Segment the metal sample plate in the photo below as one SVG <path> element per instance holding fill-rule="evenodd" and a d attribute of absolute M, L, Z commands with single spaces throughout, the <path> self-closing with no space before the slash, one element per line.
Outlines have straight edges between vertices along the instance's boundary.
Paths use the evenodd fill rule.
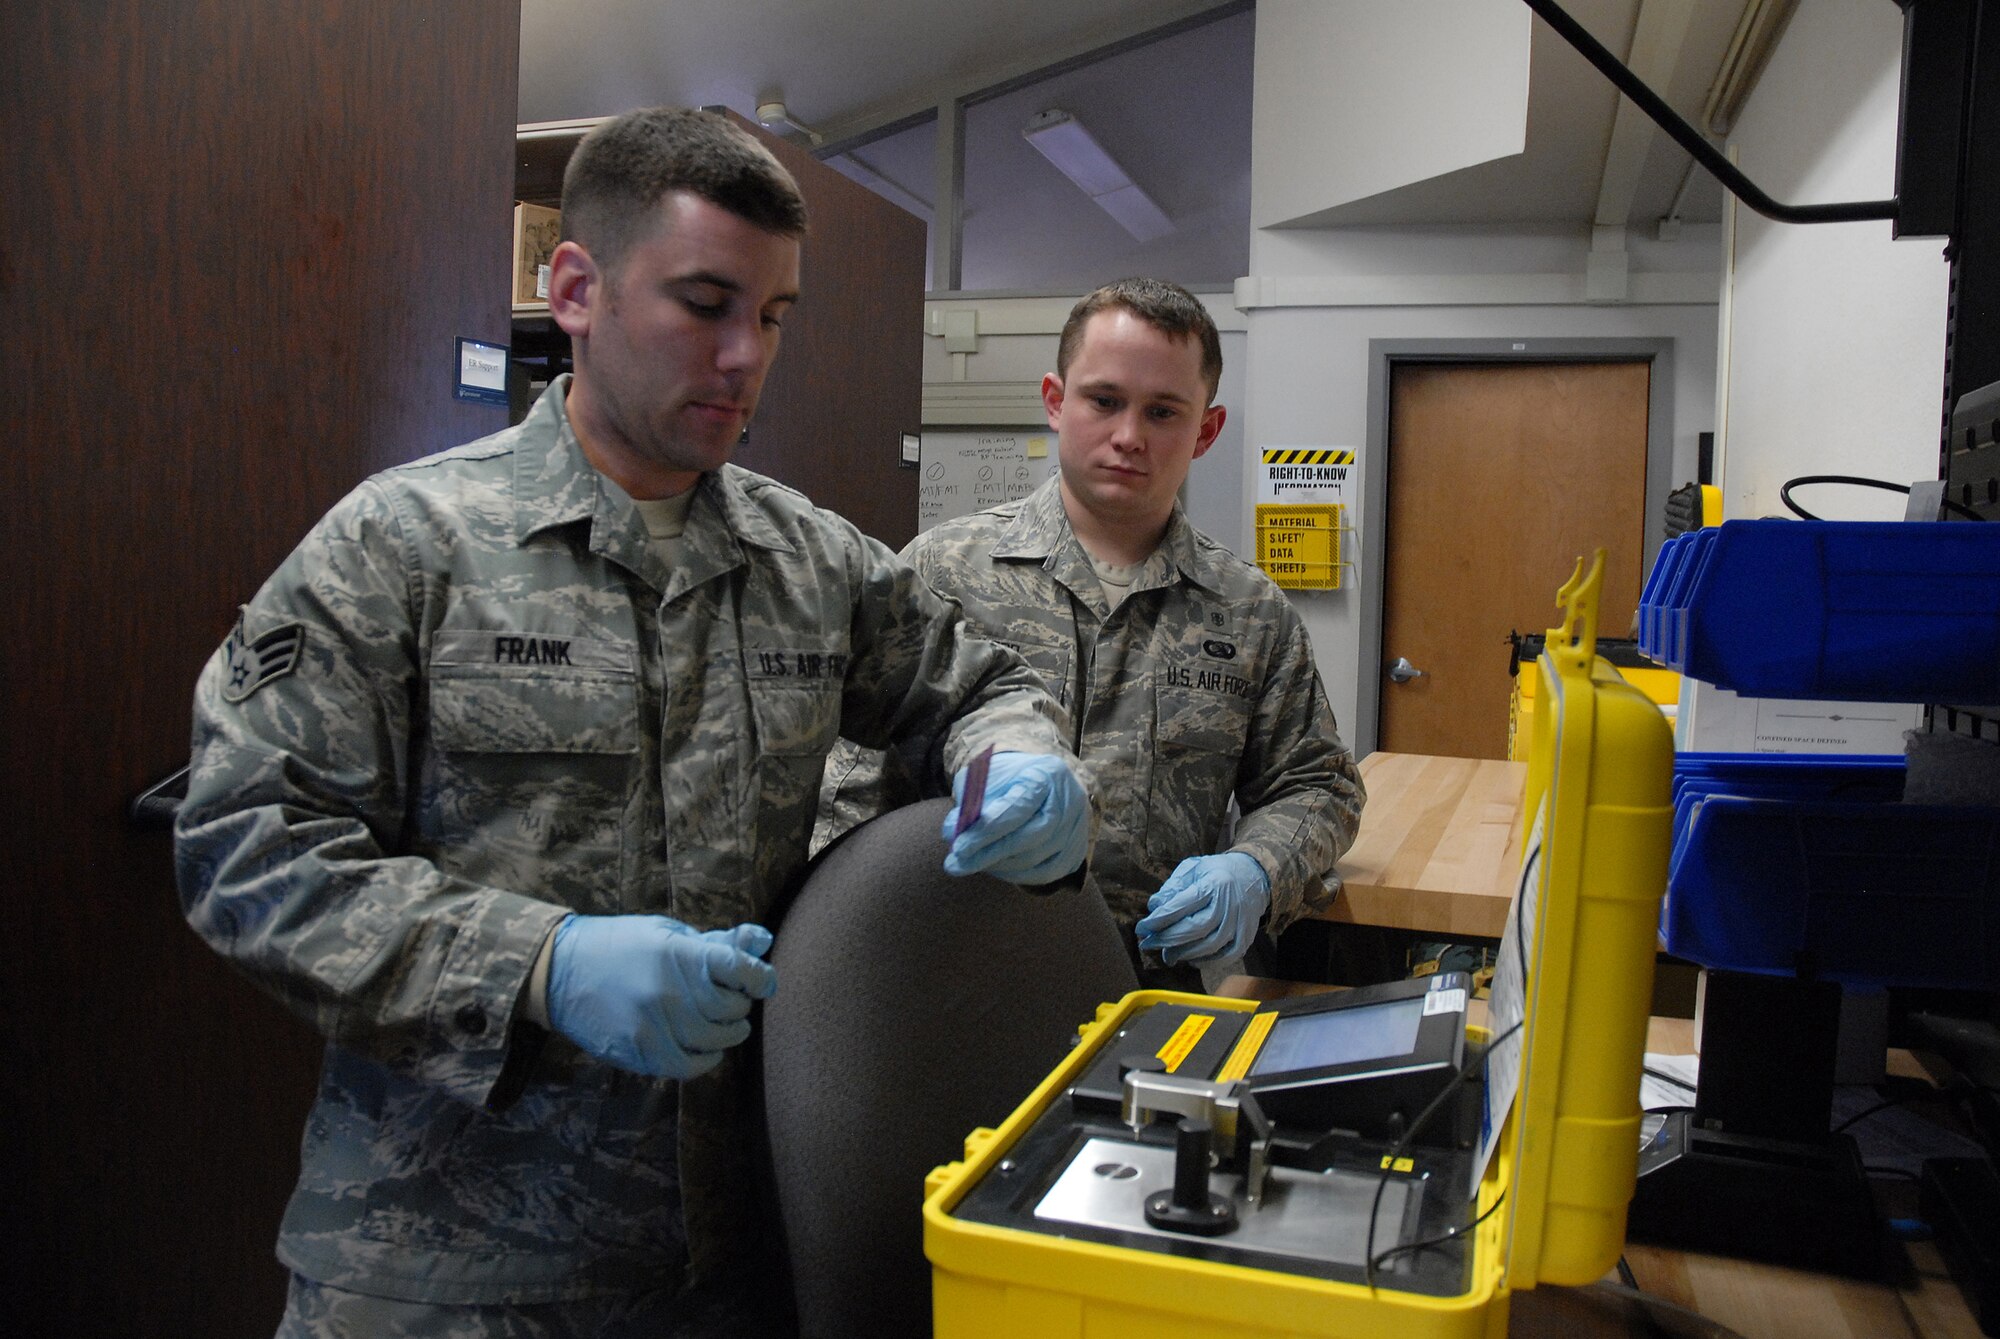
<path fill-rule="evenodd" d="M 1240 1226 L 1228 1235 L 1204 1239 L 1207 1245 L 1359 1267 L 1368 1247 L 1367 1221 L 1380 1178 L 1344 1169 L 1312 1174 L 1288 1168 L 1272 1168 L 1262 1206 L 1252 1210 L 1238 1196 L 1241 1178 L 1228 1172 L 1210 1175 L 1211 1193 L 1236 1197 Z M 1067 1223 L 1181 1241 L 1195 1240 L 1186 1234 L 1155 1228 L 1146 1221 L 1143 1205 L 1148 1195 L 1173 1189 L 1174 1148 L 1096 1137 L 1087 1140 L 1036 1206 L 1034 1217 L 1045 1222 Z M 1382 1190 L 1374 1240 L 1376 1254 L 1401 1242 L 1406 1214 L 1421 1196 L 1422 1183 L 1393 1178 Z M 1396 1273 L 1401 1256 L 1380 1265 L 1378 1273 Z"/>

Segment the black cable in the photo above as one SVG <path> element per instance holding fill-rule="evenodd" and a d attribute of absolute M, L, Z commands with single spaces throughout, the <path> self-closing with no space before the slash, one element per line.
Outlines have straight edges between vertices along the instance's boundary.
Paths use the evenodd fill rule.
<path fill-rule="evenodd" d="M 1642 1073 L 1661 1081 L 1690 1092 L 1698 1092 L 1697 1085 L 1666 1071 L 1649 1066 L 1642 1065 Z"/>
<path fill-rule="evenodd" d="M 1504 1202 L 1507 1193 L 1503 1190 L 1489 1207 L 1470 1222 L 1460 1227 L 1449 1228 L 1441 1235 L 1391 1247 L 1373 1257 L 1369 1264 L 1369 1271 L 1372 1279 L 1372 1268 L 1383 1260 L 1399 1254 L 1412 1253 L 1433 1247 L 1447 1244 L 1472 1231 L 1493 1215 Z"/>
<path fill-rule="evenodd" d="M 1830 1134 L 1840 1134 L 1853 1125 L 1885 1110 L 1905 1104 L 1927 1094 L 1911 1094 L 1911 1095 L 1888 1099 L 1866 1108 L 1832 1127 Z"/>
<path fill-rule="evenodd" d="M 1787 481 L 1780 487 L 1780 499 L 1795 515 L 1806 520 L 1818 520 L 1823 519 L 1808 512 L 1791 497 L 1791 490 L 1796 486 L 1832 483 L 1875 488 L 1907 495 L 1911 492 L 1910 486 L 1889 481 L 1850 475 L 1829 474 L 1800 476 Z M 1941 498 L 1941 505 L 1947 510 L 1974 521 L 1983 521 L 1985 517 L 1948 498 Z"/>
<path fill-rule="evenodd" d="M 1476 1068 L 1482 1070 L 1499 1047 L 1523 1029 L 1524 1018 L 1490 1041 L 1478 1057 L 1466 1061 L 1409 1125 L 1384 1156 L 1370 1210 L 1364 1245 L 1364 1282 L 1371 1290 L 1375 1287 L 1374 1270 L 1379 1260 L 1415 1247 L 1394 1247 L 1378 1256 L 1372 1248 L 1382 1198 L 1396 1163 L 1414 1137 L 1457 1088 Z M 1524 863 L 1515 896 L 1516 908 L 1520 906 L 1533 873 L 1539 863 L 1541 848 L 1537 846 Z M 1524 997 L 1528 972 L 1524 932 L 1517 917 L 1516 946 Z M 1504 1198 L 1504 1190 L 1494 1204 L 1462 1229 L 1455 1229 L 1444 1237 L 1418 1244 L 1434 1245 L 1451 1239 L 1483 1221 Z"/>
<path fill-rule="evenodd" d="M 1403 1155 L 1412 1139 L 1468 1076 L 1483 1068 L 1487 1059 L 1500 1044 L 1521 1030 L 1522 1024 L 1517 1023 L 1491 1042 L 1479 1056 L 1468 1059 L 1412 1121 L 1383 1157 L 1376 1190 L 1372 1200 L 1364 1248 L 1364 1281 L 1370 1289 L 1374 1289 L 1374 1267 L 1379 1260 L 1406 1248 L 1392 1248 L 1378 1256 L 1373 1251 L 1376 1224 L 1382 1197 L 1393 1172 L 1394 1165 Z M 1468 1228 L 1483 1220 L 1486 1215 L 1482 1213 Z"/>
<path fill-rule="evenodd" d="M 1621 1280 L 1625 1286 L 1635 1291 L 1641 1291 L 1634 1274 L 1624 1254 L 1621 1253 L 1617 1261 L 1617 1270 Z"/>
<path fill-rule="evenodd" d="M 1934 1100 L 1947 1101 L 1961 1100 L 1975 1093 L 2000 1094 L 2000 1089 L 1993 1086 L 1953 1081 L 1932 1089 L 1921 1089 L 1881 1101 L 1841 1121 L 1830 1130 L 1830 1134 L 1840 1134 L 1855 1124 L 1888 1109 L 1914 1102 Z"/>
<path fill-rule="evenodd" d="M 1526 4 L 1654 122 L 1692 156 L 1742 202 L 1763 215 L 1782 222 L 1813 223 L 1897 218 L 1897 199 L 1790 206 L 1776 201 L 1759 188 L 1660 97 L 1552 0 L 1525 0 Z"/>

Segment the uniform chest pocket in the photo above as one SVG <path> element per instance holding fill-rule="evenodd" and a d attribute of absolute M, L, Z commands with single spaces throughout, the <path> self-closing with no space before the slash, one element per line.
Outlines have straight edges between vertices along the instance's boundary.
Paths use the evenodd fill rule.
<path fill-rule="evenodd" d="M 1160 745 L 1237 756 L 1242 752 L 1251 706 L 1248 698 L 1225 690 L 1208 689 L 1158 682 L 1156 688 L 1156 740 Z"/>
<path fill-rule="evenodd" d="M 830 752 L 838 736 L 840 713 L 840 686 L 837 682 L 815 683 L 783 682 L 753 682 L 748 686 L 758 755 L 785 757 L 818 757 Z"/>
<path fill-rule="evenodd" d="M 1210 688 L 1160 682 L 1156 688 L 1155 743 L 1149 754 L 1145 849 L 1154 875 L 1164 877 L 1182 858 L 1212 852 L 1223 828 L 1249 723 L 1250 702 L 1233 694 Z"/>
<path fill-rule="evenodd" d="M 1071 709 L 1071 684 L 1073 657 L 1071 650 L 1065 646 L 1043 645 L 1012 640 L 996 639 L 1022 656 L 1041 678 L 1046 689 L 1065 709 Z"/>
<path fill-rule="evenodd" d="M 447 753 L 576 754 L 630 754 L 638 749 L 636 679 L 631 673 L 598 671 L 562 676 L 462 672 L 430 681 L 432 743 Z"/>

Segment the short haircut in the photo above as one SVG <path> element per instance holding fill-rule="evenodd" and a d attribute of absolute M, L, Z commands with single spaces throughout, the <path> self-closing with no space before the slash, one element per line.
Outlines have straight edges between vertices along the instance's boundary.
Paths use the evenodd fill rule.
<path fill-rule="evenodd" d="M 1204 305 L 1190 292 L 1170 282 L 1148 278 L 1126 278 L 1104 285 L 1084 297 L 1071 311 L 1061 332 L 1057 357 L 1057 376 L 1066 379 L 1069 365 L 1082 344 L 1086 323 L 1097 313 L 1112 309 L 1123 309 L 1171 338 L 1196 338 L 1201 350 L 1201 373 L 1207 385 L 1209 402 L 1213 403 L 1223 365 L 1218 329 Z"/>
<path fill-rule="evenodd" d="M 721 114 L 688 108 L 658 107 L 627 112 L 594 128 L 581 140 L 565 169 L 561 203 L 561 238 L 579 242 L 608 274 L 616 272 L 630 246 L 646 232 L 656 206 L 671 191 L 687 191 L 769 232 L 790 237 L 802 236 L 808 227 L 806 206 L 794 178 L 753 135 Z"/>

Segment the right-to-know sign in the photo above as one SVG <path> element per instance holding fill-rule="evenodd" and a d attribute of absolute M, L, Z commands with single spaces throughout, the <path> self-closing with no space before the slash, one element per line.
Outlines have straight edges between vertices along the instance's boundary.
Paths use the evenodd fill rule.
<path fill-rule="evenodd" d="M 1358 468 L 1354 449 L 1322 446 L 1267 446 L 1258 450 L 1257 502 L 1261 504 L 1306 505 L 1351 505 L 1355 499 L 1351 494 Z"/>
<path fill-rule="evenodd" d="M 1281 588 L 1334 591 L 1340 588 L 1340 536 L 1343 507 L 1333 504 L 1285 505 L 1260 503 L 1256 508 L 1257 563 Z"/>

